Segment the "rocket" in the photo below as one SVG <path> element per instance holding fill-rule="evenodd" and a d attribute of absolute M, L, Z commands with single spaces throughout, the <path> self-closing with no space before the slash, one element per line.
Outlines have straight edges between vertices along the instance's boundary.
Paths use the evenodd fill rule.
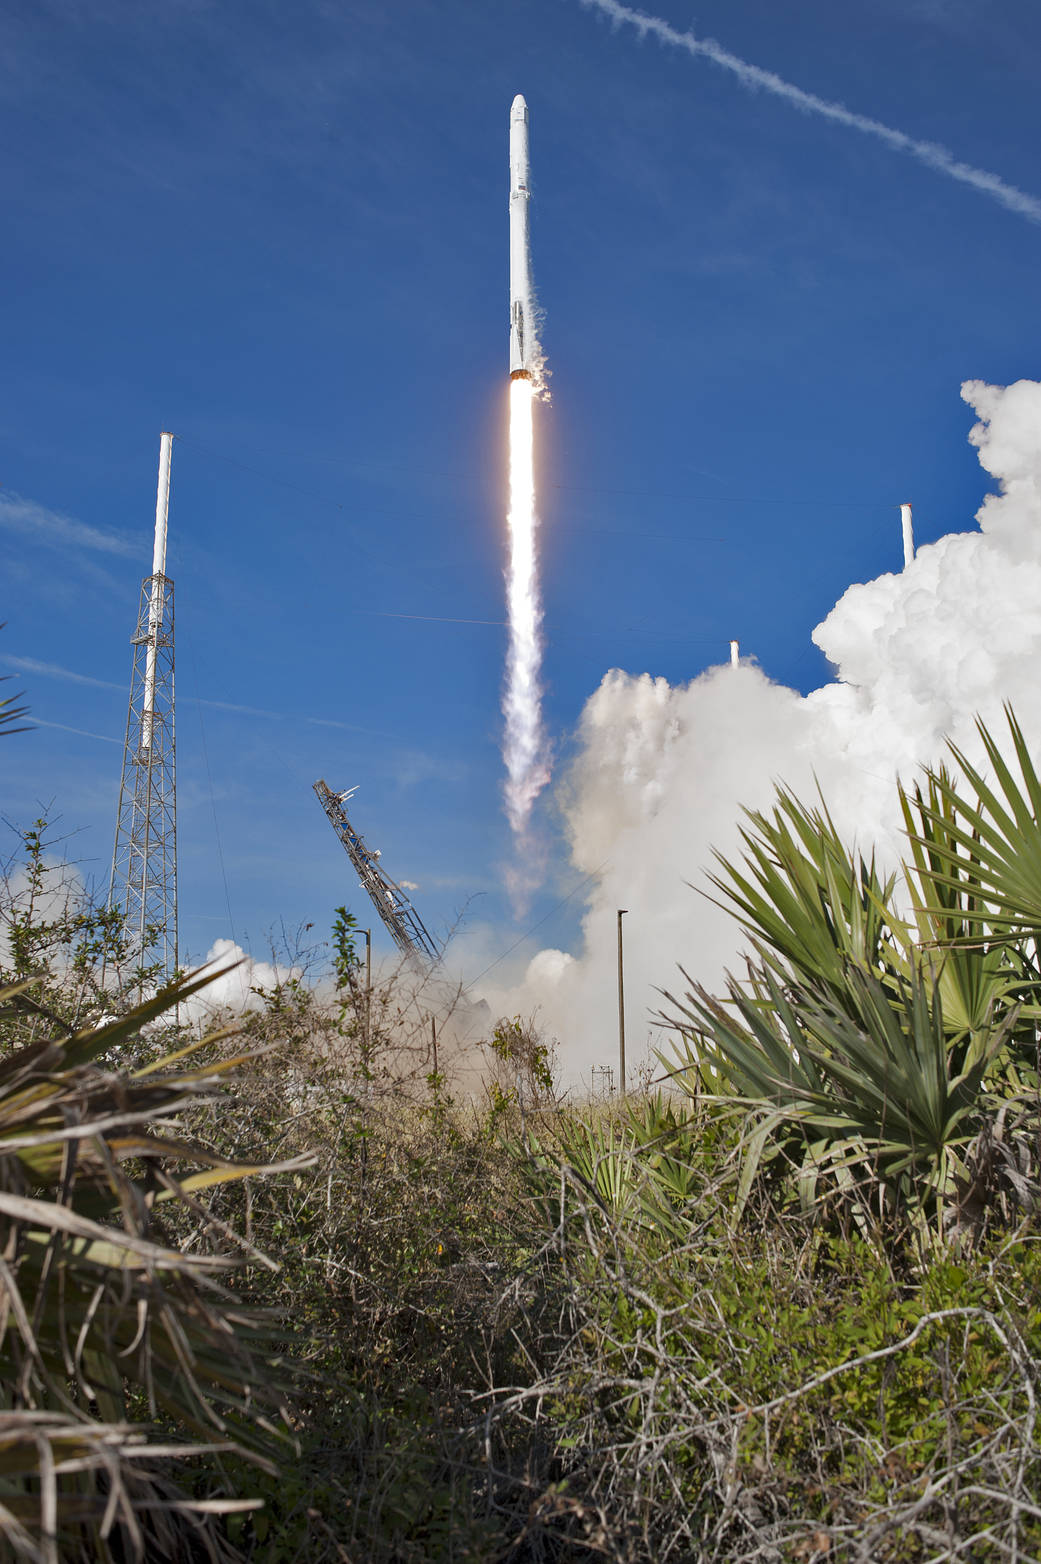
<path fill-rule="evenodd" d="M 510 112 L 509 141 L 510 188 L 509 199 L 510 239 L 510 347 L 509 358 L 510 378 L 532 378 L 536 347 L 529 239 L 530 172 L 528 134 L 528 110 L 524 97 L 518 94 L 513 101 Z"/>

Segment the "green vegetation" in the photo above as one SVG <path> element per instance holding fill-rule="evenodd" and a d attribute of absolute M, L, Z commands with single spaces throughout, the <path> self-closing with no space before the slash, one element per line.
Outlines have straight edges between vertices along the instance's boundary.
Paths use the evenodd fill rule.
<path fill-rule="evenodd" d="M 908 861 L 901 880 L 845 847 L 827 812 L 781 793 L 772 812 L 748 816 L 740 862 L 720 862 L 715 890 L 744 928 L 751 959 L 721 999 L 694 982 L 664 1004 L 663 1089 L 607 1107 L 558 1100 L 552 1047 L 519 1016 L 489 1026 L 485 1099 L 462 1101 L 443 1058 L 401 1045 L 396 981 L 367 990 L 351 913 L 337 910 L 331 988 L 290 977 L 230 1032 L 190 1039 L 176 1012 L 200 981 L 183 979 L 141 1006 L 99 980 L 102 960 L 122 973 L 121 933 L 88 908 L 54 897 L 43 826 L 32 827 L 3 911 L 0 1034 L 0 1536 L 10 1556 L 34 1560 L 480 1561 L 925 1561 L 1041 1558 L 1041 1455 L 1036 1428 L 1041 1335 L 1038 1151 L 1041 1128 L 1041 783 L 1011 713 L 1009 754 L 982 729 L 987 777 L 960 755 L 901 797 Z"/>

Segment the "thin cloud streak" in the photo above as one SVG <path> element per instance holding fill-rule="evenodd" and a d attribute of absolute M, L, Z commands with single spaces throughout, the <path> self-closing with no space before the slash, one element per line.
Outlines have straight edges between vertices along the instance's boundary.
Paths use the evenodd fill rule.
<path fill-rule="evenodd" d="M 305 714 L 264 709 L 242 704 L 191 696 L 182 698 L 209 709 L 256 718 L 279 721 L 298 721 L 311 725 L 335 728 L 398 742 L 396 736 L 334 719 L 313 717 Z M 128 689 L 128 685 L 98 678 L 33 658 L 4 655 L 0 662 L 20 673 L 58 679 L 93 687 L 124 692 Z"/>
<path fill-rule="evenodd" d="M 31 727 L 52 729 L 75 735 L 113 744 L 119 744 L 121 741 L 109 735 L 103 735 L 86 730 L 59 723 L 47 721 L 33 715 L 31 719 Z"/>
<path fill-rule="evenodd" d="M 803 90 L 773 72 L 754 65 L 731 53 L 712 39 L 699 39 L 691 32 L 680 32 L 663 20 L 625 6 L 617 0 L 580 0 L 581 4 L 606 16 L 618 27 L 629 23 L 642 38 L 653 36 L 664 44 L 684 50 L 696 58 L 705 58 L 732 74 L 749 91 L 761 89 L 805 111 L 874 138 L 895 151 L 910 156 L 929 168 L 973 188 L 1031 222 L 1041 225 L 1041 200 L 1014 187 L 996 175 L 958 160 L 949 150 L 939 144 L 916 139 L 877 120 Z"/>
<path fill-rule="evenodd" d="M 139 540 L 91 526 L 12 493 L 0 496 L 0 527 L 30 535 L 49 546 L 78 548 L 129 557 L 143 553 L 145 545 Z"/>
<path fill-rule="evenodd" d="M 0 660 L 6 666 L 11 667 L 20 673 L 38 675 L 44 677 L 53 677 L 80 684 L 113 690 L 124 690 L 124 685 L 87 675 L 36 659 L 17 656 L 6 655 Z"/>

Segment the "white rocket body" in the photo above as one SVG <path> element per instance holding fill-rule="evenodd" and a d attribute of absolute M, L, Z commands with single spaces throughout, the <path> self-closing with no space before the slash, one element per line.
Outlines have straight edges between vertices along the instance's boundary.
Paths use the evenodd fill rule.
<path fill-rule="evenodd" d="M 509 211 L 510 217 L 510 360 L 509 365 L 511 377 L 531 376 L 534 369 L 535 342 L 529 236 L 530 175 L 527 107 L 524 97 L 518 94 L 511 107 L 509 145 L 510 181 Z"/>
<path fill-rule="evenodd" d="M 161 444 L 156 509 L 153 561 L 149 603 L 148 628 L 142 721 L 142 748 L 147 750 L 151 747 L 155 702 L 156 664 L 158 630 L 163 616 L 166 577 L 165 572 L 169 499 L 173 434 L 164 431 L 161 436 Z"/>

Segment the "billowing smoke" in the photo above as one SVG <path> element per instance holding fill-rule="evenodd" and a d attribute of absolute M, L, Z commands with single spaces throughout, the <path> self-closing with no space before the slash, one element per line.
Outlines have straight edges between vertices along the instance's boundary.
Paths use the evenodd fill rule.
<path fill-rule="evenodd" d="M 200 970 L 214 973 L 213 980 L 181 1006 L 181 1019 L 196 1023 L 207 1023 L 217 1016 L 236 1018 L 250 1011 L 263 1008 L 265 995 L 291 980 L 303 976 L 302 969 L 274 961 L 268 962 L 257 960 L 247 953 L 233 939 L 219 938 L 212 945 Z"/>
<path fill-rule="evenodd" d="M 835 681 L 805 696 L 775 683 L 751 663 L 713 668 L 681 687 L 644 675 L 610 671 L 581 714 L 578 755 L 561 789 L 574 868 L 595 878 L 583 924 L 584 948 L 577 958 L 550 949 L 535 956 L 519 988 L 482 991 L 497 1014 L 538 1009 L 545 1028 L 559 1037 L 566 1076 L 587 1081 L 592 1064 L 614 1062 L 616 1048 L 615 909 L 626 907 L 626 982 L 630 1053 L 663 1038 L 650 1019 L 662 1002 L 658 989 L 676 987 L 679 963 L 701 980 L 715 984 L 740 953 L 737 925 L 704 897 L 714 847 L 731 856 L 736 851 L 740 806 L 768 806 L 778 780 L 810 800 L 819 784 L 840 830 L 896 867 L 899 849 L 895 778 L 912 779 L 917 765 L 940 760 L 947 735 L 976 755 L 975 713 L 1000 731 L 1003 702 L 1011 700 L 1032 742 L 1041 745 L 1041 386 L 1024 380 L 1005 389 L 969 381 L 961 393 L 980 418 L 969 437 L 998 486 L 976 514 L 980 530 L 951 534 L 921 548 L 903 571 L 850 587 L 812 637 L 836 668 Z M 900 550 L 894 513 L 894 551 Z"/>

